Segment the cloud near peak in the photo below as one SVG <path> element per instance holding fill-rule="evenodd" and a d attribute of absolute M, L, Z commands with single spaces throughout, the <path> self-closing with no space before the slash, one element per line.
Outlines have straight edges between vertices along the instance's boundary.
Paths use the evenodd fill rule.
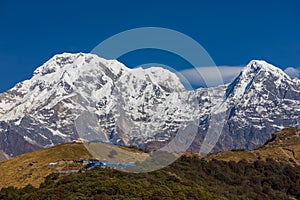
<path fill-rule="evenodd" d="M 240 73 L 243 69 L 246 66 L 217 66 L 217 69 L 220 73 L 223 83 L 220 84 L 220 78 L 218 74 L 216 74 L 216 67 L 202 67 L 186 69 L 177 72 L 177 75 L 181 78 L 184 83 L 189 83 L 193 88 L 206 87 L 207 87 L 207 85 L 205 81 L 206 80 L 209 81 L 209 85 L 212 86 L 217 86 L 223 84 L 227 84 L 234 80 Z M 296 78 L 300 79 L 300 67 L 294 68 L 296 67 L 289 67 L 283 71 L 293 79 Z M 205 80 L 204 79 L 203 77 L 205 77 Z"/>
<path fill-rule="evenodd" d="M 289 75 L 292 79 L 295 78 L 300 78 L 300 67 L 296 68 L 292 67 L 289 67 L 285 69 L 284 72 Z"/>
<path fill-rule="evenodd" d="M 211 86 L 216 86 L 220 85 L 220 78 L 218 74 L 216 74 L 216 68 L 214 67 L 200 67 L 196 68 L 186 69 L 178 72 L 179 77 L 184 77 L 188 83 L 195 88 L 204 87 L 207 85 L 203 78 L 204 76 L 206 80 L 209 80 Z M 217 68 L 220 73 L 222 79 L 224 84 L 230 83 L 235 78 L 238 76 L 244 67 L 245 66 L 218 66 Z"/>

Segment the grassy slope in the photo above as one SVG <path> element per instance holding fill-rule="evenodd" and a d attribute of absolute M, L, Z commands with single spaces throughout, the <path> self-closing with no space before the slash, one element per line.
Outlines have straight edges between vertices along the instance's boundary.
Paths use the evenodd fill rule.
<path fill-rule="evenodd" d="M 108 144 L 100 143 L 86 143 L 85 146 L 91 153 L 93 157 L 99 160 L 102 160 L 116 162 L 134 163 L 138 161 L 140 162 L 145 160 L 149 155 L 146 153 L 131 148 L 118 146 Z"/>
<path fill-rule="evenodd" d="M 294 166 L 300 166 L 300 131 L 299 129 L 287 127 L 281 131 L 276 134 L 273 139 L 268 142 L 260 148 L 254 150 L 248 151 L 235 151 L 221 152 L 217 154 L 212 154 L 205 159 L 210 160 L 214 159 L 226 161 L 234 161 L 238 162 L 244 159 L 249 162 L 253 162 L 257 160 L 265 160 L 270 157 L 277 161 L 285 162 Z"/>
<path fill-rule="evenodd" d="M 140 161 L 145 160 L 148 156 L 148 154 L 138 151 L 129 148 L 106 144 L 98 143 L 84 144 L 77 143 L 68 143 L 59 145 L 49 148 L 29 153 L 4 161 L 0 162 L 0 188 L 11 186 L 18 187 L 24 187 L 29 184 L 33 185 L 34 187 L 38 187 L 45 179 L 45 177 L 54 172 L 62 170 L 76 169 L 80 169 L 83 167 L 78 164 L 70 162 L 66 165 L 64 161 L 80 160 L 86 158 L 96 158 L 100 160 L 104 160 L 118 162 L 134 163 L 136 161 Z M 49 162 L 59 162 L 58 166 L 49 166 Z M 90 152 L 98 152 L 91 155 Z M 90 151 L 89 152 L 86 148 L 87 146 Z"/>
<path fill-rule="evenodd" d="M 69 161 L 92 157 L 82 144 L 72 143 L 67 143 L 61 145 L 25 154 L 2 162 L 0 162 L 0 188 L 5 187 L 12 186 L 19 187 L 23 187 L 30 183 L 37 188 L 43 180 L 44 182 L 45 177 L 54 172 L 68 167 L 64 163 L 60 163 L 60 165 L 53 167 L 47 166 L 51 162 L 61 161 L 64 160 Z"/>

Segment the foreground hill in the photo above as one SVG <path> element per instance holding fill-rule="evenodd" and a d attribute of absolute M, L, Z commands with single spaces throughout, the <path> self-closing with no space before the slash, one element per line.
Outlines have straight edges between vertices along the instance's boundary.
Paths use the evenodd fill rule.
<path fill-rule="evenodd" d="M 0 188 L 9 186 L 20 187 L 24 187 L 29 184 L 37 188 L 45 179 L 49 174 L 63 170 L 79 170 L 83 168 L 82 164 L 74 162 L 93 157 L 82 143 L 73 142 L 59 145 L 49 148 L 29 153 L 1 162 L 0 163 Z M 99 157 L 96 159 L 118 162 L 133 162 L 145 160 L 148 154 L 129 148 L 106 144 L 98 143 L 96 144 L 92 144 L 98 152 Z M 52 167 L 50 163 L 56 163 Z M 90 146 L 89 150 L 93 150 Z"/>
<path fill-rule="evenodd" d="M 73 160 L 90 156 L 82 144 L 70 143 L 23 155 L 4 162 L 0 163 L 1 178 L 2 182 L 16 181 L 12 185 L 20 187 L 25 185 L 25 182 L 17 183 L 15 177 L 25 177 L 19 175 L 25 170 L 29 170 L 40 182 L 42 176 L 49 174 L 39 188 L 35 188 L 30 185 L 20 189 L 13 187 L 3 188 L 0 192 L 0 199 L 300 199 L 300 180 L 299 151 L 300 143 L 298 138 L 300 129 L 286 128 L 280 132 L 271 140 L 259 149 L 247 152 L 239 151 L 228 152 L 211 155 L 201 160 L 197 154 L 186 154 L 169 166 L 157 171 L 148 173 L 127 173 L 107 168 L 94 168 L 83 173 L 61 174 L 50 174 L 51 172 L 46 164 L 51 161 L 65 159 Z M 138 153 L 137 151 L 116 147 L 117 154 L 123 154 L 117 150 Z M 15 170 L 17 166 L 25 167 L 33 162 L 30 169 Z M 37 187 L 38 185 L 35 178 L 27 181 Z M 291 153 L 283 153 L 282 149 L 290 149 Z M 104 146 L 103 152 L 108 150 L 112 146 Z"/>
<path fill-rule="evenodd" d="M 106 199 L 203 199 L 289 199 L 300 199 L 300 166 L 294 167 L 285 163 L 279 163 L 270 158 L 265 161 L 256 161 L 252 164 L 245 161 L 235 162 L 229 162 L 218 160 L 205 161 L 197 156 L 183 156 L 173 164 L 163 169 L 154 172 L 146 173 L 127 173 L 111 169 L 95 168 L 84 173 L 66 174 L 53 174 L 47 177 L 44 183 L 37 189 L 31 186 L 19 189 L 13 187 L 3 188 L 0 192 L 0 199 L 29 199 L 33 200 L 38 199 Z"/>
<path fill-rule="evenodd" d="M 70 161 L 82 159 L 92 157 L 89 153 L 85 148 L 83 144 L 73 143 L 67 143 L 50 148 L 37 151 L 25 154 L 2 162 L 0 162 L 0 188 L 5 187 L 12 186 L 19 187 L 23 187 L 30 184 L 37 187 L 44 181 L 45 177 L 54 172 L 62 169 L 65 167 L 64 164 L 54 167 L 50 167 L 49 163 L 53 162 L 62 161 Z"/>
<path fill-rule="evenodd" d="M 281 131 L 273 135 L 272 139 L 266 142 L 266 144 L 257 149 L 248 151 L 240 150 L 235 150 L 226 152 L 222 152 L 208 156 L 206 159 L 209 160 L 216 159 L 226 161 L 233 161 L 238 162 L 242 160 L 246 160 L 248 162 L 253 162 L 259 160 L 265 160 L 270 157 L 276 161 L 281 162 L 285 162 L 291 165 L 296 166 L 296 165 L 300 166 L 300 129 L 290 127 L 286 127 Z"/>

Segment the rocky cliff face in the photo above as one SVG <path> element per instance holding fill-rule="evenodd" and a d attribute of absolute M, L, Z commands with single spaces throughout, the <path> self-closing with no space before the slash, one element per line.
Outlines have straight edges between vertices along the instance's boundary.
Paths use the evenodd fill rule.
<path fill-rule="evenodd" d="M 144 69 L 130 69 L 115 60 L 106 60 L 91 54 L 64 54 L 55 56 L 35 71 L 31 79 L 20 83 L 10 90 L 0 95 L 0 149 L 9 156 L 15 156 L 30 151 L 81 138 L 91 141 L 98 140 L 123 145 L 133 145 L 143 148 L 158 147 L 174 138 L 178 131 L 190 133 L 186 128 L 190 122 L 199 125 L 197 133 L 200 143 L 204 138 L 210 125 L 211 117 L 222 108 L 225 121 L 221 136 L 214 150 L 226 150 L 234 148 L 253 148 L 263 143 L 271 137 L 271 133 L 275 132 L 288 125 L 299 127 L 300 105 L 300 84 L 298 80 L 293 80 L 279 69 L 263 61 L 252 61 L 231 84 L 212 88 L 204 88 L 193 91 L 186 91 L 176 75 L 164 69 L 155 67 Z"/>

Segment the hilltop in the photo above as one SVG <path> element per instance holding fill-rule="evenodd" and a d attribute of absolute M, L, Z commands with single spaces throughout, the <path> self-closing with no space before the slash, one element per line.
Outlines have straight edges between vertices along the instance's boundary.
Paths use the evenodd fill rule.
<path fill-rule="evenodd" d="M 53 147 L 32 152 L 4 161 L 0 162 L 0 188 L 11 186 L 20 188 L 30 184 L 35 187 L 38 187 L 45 179 L 45 177 L 55 172 L 63 170 L 70 170 L 74 169 L 78 170 L 82 169 L 82 165 L 75 162 L 83 159 L 90 158 L 95 159 L 87 150 L 85 145 L 81 143 L 72 142 L 59 145 Z M 89 144 L 89 146 L 94 145 L 92 146 L 100 152 L 96 155 L 102 155 L 96 159 L 119 162 L 134 162 L 137 160 L 142 160 L 146 158 L 147 154 L 136 150 L 124 147 L 120 147 L 113 145 L 99 143 L 97 144 Z M 58 164 L 54 166 L 49 166 L 49 163 L 55 163 L 58 162 Z"/>
<path fill-rule="evenodd" d="M 246 160 L 248 162 L 253 162 L 259 160 L 265 160 L 270 157 L 276 161 L 281 162 L 285 162 L 293 166 L 300 165 L 300 130 L 296 128 L 287 127 L 282 130 L 276 134 L 273 134 L 272 138 L 265 143 L 265 144 L 258 148 L 254 150 L 246 151 L 242 149 L 238 149 L 230 151 L 217 153 L 218 154 L 212 154 L 205 159 L 210 160 L 214 159 L 226 161 L 233 161 L 238 162 L 242 160 Z"/>

